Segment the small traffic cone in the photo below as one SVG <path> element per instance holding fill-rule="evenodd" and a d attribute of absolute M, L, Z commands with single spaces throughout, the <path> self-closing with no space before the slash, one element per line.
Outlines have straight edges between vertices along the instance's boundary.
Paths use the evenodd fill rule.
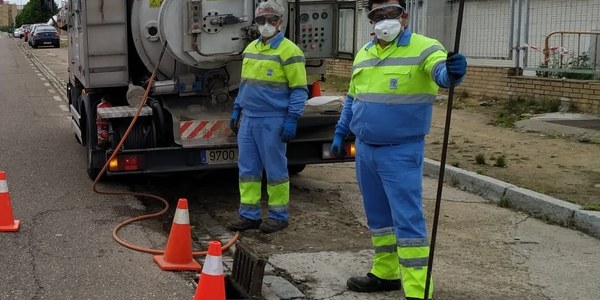
<path fill-rule="evenodd" d="M 153 256 L 153 260 L 157 263 L 162 270 L 173 271 L 200 270 L 201 268 L 200 264 L 193 259 L 191 240 L 191 229 L 189 219 L 188 204 L 187 199 L 182 198 L 179 199 L 177 207 L 164 254 L 165 255 L 157 255 Z"/>
<path fill-rule="evenodd" d="M 10 201 L 10 195 L 7 184 L 6 175 L 4 171 L 0 171 L 0 232 L 15 232 L 19 230 L 20 222 L 19 220 L 14 220 L 12 209 Z"/>
<path fill-rule="evenodd" d="M 221 243 L 217 241 L 213 241 L 209 243 L 208 252 L 204 262 L 197 289 L 193 300 L 226 300 L 225 287 L 225 282 L 223 270 L 222 256 Z"/>
<path fill-rule="evenodd" d="M 316 97 L 321 96 L 321 89 L 319 81 L 316 81 L 312 84 L 311 97 Z"/>

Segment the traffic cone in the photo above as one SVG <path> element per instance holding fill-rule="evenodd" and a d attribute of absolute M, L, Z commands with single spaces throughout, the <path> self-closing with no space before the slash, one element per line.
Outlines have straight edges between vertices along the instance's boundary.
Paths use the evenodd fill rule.
<path fill-rule="evenodd" d="M 319 81 L 316 81 L 312 84 L 311 97 L 316 97 L 321 96 L 321 90 Z"/>
<path fill-rule="evenodd" d="M 0 232 L 15 232 L 19 230 L 20 220 L 14 220 L 12 209 L 10 201 L 10 195 L 7 184 L 6 175 L 4 171 L 0 171 Z"/>
<path fill-rule="evenodd" d="M 209 243 L 209 247 L 207 255 L 205 259 L 195 295 L 193 300 L 226 300 L 225 287 L 225 282 L 223 270 L 222 256 L 221 243 L 217 241 L 213 241 Z"/>
<path fill-rule="evenodd" d="M 164 254 L 165 255 L 157 255 L 153 256 L 153 260 L 157 263 L 162 270 L 173 271 L 200 270 L 201 268 L 200 264 L 193 259 L 191 240 L 191 229 L 189 219 L 188 204 L 187 199 L 182 198 L 179 199 L 177 207 Z"/>

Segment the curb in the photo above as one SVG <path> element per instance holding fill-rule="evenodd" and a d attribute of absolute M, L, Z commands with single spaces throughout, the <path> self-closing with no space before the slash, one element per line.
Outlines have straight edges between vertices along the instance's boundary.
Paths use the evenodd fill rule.
<path fill-rule="evenodd" d="M 600 239 L 600 212 L 583 210 L 579 205 L 574 204 L 526 189 L 486 176 L 454 167 L 446 165 L 445 170 L 444 181 L 452 186 L 457 187 L 480 196 L 497 204 L 501 204 L 530 214 L 536 218 L 552 222 L 565 227 L 575 228 L 592 236 Z M 438 161 L 425 158 L 424 175 L 438 179 L 440 164 Z"/>

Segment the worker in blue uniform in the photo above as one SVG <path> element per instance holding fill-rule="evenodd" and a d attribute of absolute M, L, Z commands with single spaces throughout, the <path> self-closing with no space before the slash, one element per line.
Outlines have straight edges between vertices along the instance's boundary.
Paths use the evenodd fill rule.
<path fill-rule="evenodd" d="M 239 160 L 238 158 L 240 199 L 239 220 L 227 224 L 228 230 L 239 231 L 258 228 L 265 233 L 272 233 L 288 226 L 289 218 L 288 208 L 290 189 L 286 153 L 286 143 L 295 137 L 298 119 L 303 113 L 308 94 L 304 55 L 302 51 L 279 30 L 283 22 L 284 9 L 275 1 L 269 0 L 260 3 L 256 10 L 255 19 L 261 36 L 248 45 L 243 54 L 242 76 L 238 95 L 235 100 L 230 122 L 231 129 L 238 134 Z M 261 187 L 263 168 L 266 172 L 269 214 L 267 221 L 261 222 Z"/>
<path fill-rule="evenodd" d="M 466 59 L 462 54 L 447 53 L 438 41 L 411 32 L 407 25 L 408 16 L 405 11 L 405 1 L 393 0 L 370 0 L 368 17 L 374 26 L 375 39 L 358 51 L 354 61 L 350 85 L 330 150 L 337 155 L 343 155 L 345 137 L 351 133 L 356 136 L 356 172 L 375 252 L 371 271 L 365 276 L 351 277 L 347 282 L 348 289 L 358 292 L 371 292 L 403 289 L 407 299 L 422 299 L 425 294 L 425 286 L 429 253 L 429 245 L 422 205 L 422 183 L 425 137 L 429 133 L 432 114 L 432 109 L 439 87 L 449 88 L 451 80 L 458 84 L 465 78 L 467 66 Z M 427 294 L 432 297 L 432 287 Z"/>

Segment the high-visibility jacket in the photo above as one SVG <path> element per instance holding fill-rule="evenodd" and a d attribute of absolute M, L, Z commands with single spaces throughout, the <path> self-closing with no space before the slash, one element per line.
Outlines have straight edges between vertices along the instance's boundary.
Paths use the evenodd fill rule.
<path fill-rule="evenodd" d="M 351 131 L 360 139 L 366 143 L 375 145 L 398 144 L 411 139 L 420 138 L 429 133 L 432 113 L 432 107 L 439 88 L 436 82 L 436 71 L 442 67 L 445 73 L 445 64 L 447 53 L 441 44 L 436 40 L 420 35 L 412 33 L 406 28 L 401 36 L 386 48 L 382 49 L 373 41 L 364 46 L 357 54 L 353 64 L 351 81 L 347 97 L 347 101 L 336 129 L 336 134 L 346 135 Z"/>
<path fill-rule="evenodd" d="M 284 37 L 280 31 L 265 44 L 260 38 L 250 43 L 243 52 L 243 61 L 240 88 L 234 104 L 234 109 L 241 109 L 244 115 L 252 117 L 278 117 L 285 116 L 297 119 L 304 111 L 304 106 L 308 96 L 305 62 L 305 58 L 302 51 L 292 42 Z"/>

